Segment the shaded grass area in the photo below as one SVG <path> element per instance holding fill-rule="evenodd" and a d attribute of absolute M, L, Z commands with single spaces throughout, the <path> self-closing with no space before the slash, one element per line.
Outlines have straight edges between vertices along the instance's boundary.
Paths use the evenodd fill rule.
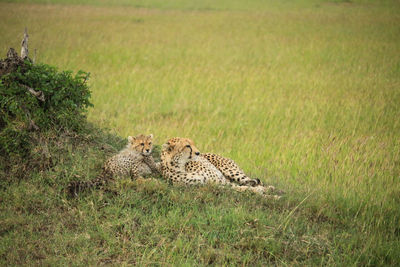
<path fill-rule="evenodd" d="M 135 181 L 121 180 L 110 186 L 118 195 L 100 191 L 88 192 L 72 200 L 63 191 L 71 180 L 89 179 L 97 174 L 104 159 L 122 147 L 125 143 L 121 139 L 92 128 L 89 133 L 80 137 L 62 137 L 63 142 L 57 144 L 58 152 L 51 152 L 59 160 L 49 171 L 29 173 L 23 180 L 10 182 L 2 181 L 1 188 L 0 227 L 1 231 L 0 254 L 1 264 L 38 264 L 42 265 L 105 264 L 205 265 L 209 264 L 256 265 L 274 264 L 279 265 L 341 265 L 358 264 L 363 265 L 394 264 L 398 256 L 398 243 L 394 242 L 390 249 L 386 247 L 390 233 L 384 234 L 386 228 L 380 231 L 380 237 L 375 238 L 373 243 L 361 233 L 370 231 L 362 221 L 339 210 L 331 215 L 313 203 L 314 195 L 303 195 L 299 192 L 292 192 L 281 201 L 272 201 L 250 193 L 240 193 L 226 189 L 211 186 L 203 187 L 174 187 L 159 178 L 139 179 Z M 50 152 L 55 150 L 51 145 Z"/>
<path fill-rule="evenodd" d="M 36 173 L 18 183 L 7 184 L 2 192 L 2 254 L 5 262 L 79 263 L 89 261 L 93 263 L 245 264 L 310 265 L 397 265 L 399 257 L 400 151 L 400 104 L 399 4 L 391 1 L 328 3 L 323 1 L 279 4 L 265 2 L 261 8 L 238 11 L 234 8 L 216 11 L 188 9 L 176 0 L 180 8 L 167 8 L 149 1 L 156 9 L 120 7 L 49 5 L 1 4 L 0 47 L 5 52 L 9 46 L 19 47 L 18 37 L 25 26 L 29 27 L 31 47 L 38 49 L 37 60 L 67 69 L 91 71 L 94 108 L 89 113 L 89 120 L 98 126 L 111 128 L 116 135 L 125 136 L 140 133 L 154 133 L 158 144 L 173 136 L 191 137 L 202 151 L 213 152 L 232 158 L 247 172 L 268 184 L 274 184 L 288 192 L 284 200 L 272 203 L 255 197 L 214 188 L 174 188 L 163 182 L 120 182 L 121 194 L 115 197 L 101 192 L 90 193 L 77 200 L 68 200 L 61 191 L 68 181 L 93 177 L 105 157 L 118 149 L 123 141 L 99 137 L 101 141 L 75 146 L 66 142 L 67 150 L 53 173 Z M 9 249 L 13 241 L 21 245 L 21 250 Z M 101 144 L 110 144 L 110 151 L 101 150 Z"/>

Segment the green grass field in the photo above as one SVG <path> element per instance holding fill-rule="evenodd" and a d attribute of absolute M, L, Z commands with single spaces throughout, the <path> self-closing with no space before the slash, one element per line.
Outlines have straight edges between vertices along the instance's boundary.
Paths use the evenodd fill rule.
<path fill-rule="evenodd" d="M 103 264 L 126 265 L 270 265 L 289 266 L 298 265 L 371 265 L 400 265 L 400 5 L 398 1 L 223 1 L 143 1 L 39 0 L 14 3 L 0 1 L 0 51 L 3 58 L 9 47 L 19 48 L 24 27 L 28 26 L 31 57 L 37 48 L 36 61 L 54 65 L 61 69 L 91 71 L 92 107 L 87 119 L 98 127 L 111 129 L 111 133 L 123 137 L 143 133 L 154 133 L 158 145 L 170 137 L 179 136 L 193 139 L 201 151 L 213 152 L 232 158 L 249 174 L 286 191 L 285 198 L 274 202 L 249 194 L 241 194 L 213 187 L 175 188 L 161 180 L 146 183 L 123 181 L 118 185 L 122 194 L 115 196 L 95 191 L 72 201 L 59 192 L 72 179 L 89 179 L 97 172 L 105 158 L 124 144 L 118 137 L 101 137 L 99 142 L 109 144 L 115 149 L 105 153 L 99 144 L 88 147 L 75 146 L 67 142 L 68 154 L 52 172 L 27 174 L 26 179 L 2 186 L 0 198 L 0 265 L 92 265 Z"/>

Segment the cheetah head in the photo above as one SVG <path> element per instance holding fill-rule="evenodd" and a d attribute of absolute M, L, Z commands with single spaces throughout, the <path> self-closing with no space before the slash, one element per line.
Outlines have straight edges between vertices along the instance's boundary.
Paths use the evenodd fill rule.
<path fill-rule="evenodd" d="M 145 156 L 147 156 L 151 154 L 152 150 L 153 134 L 151 134 L 146 136 L 144 135 L 139 135 L 135 137 L 129 136 L 128 139 L 128 143 L 127 148 L 131 150 L 136 151 Z"/>
<path fill-rule="evenodd" d="M 189 160 L 194 160 L 200 155 L 200 151 L 196 147 L 191 139 L 185 138 L 176 137 L 168 140 L 162 147 L 161 159 L 163 163 L 171 166 L 172 167 L 176 167 L 180 168 L 184 166 Z"/>

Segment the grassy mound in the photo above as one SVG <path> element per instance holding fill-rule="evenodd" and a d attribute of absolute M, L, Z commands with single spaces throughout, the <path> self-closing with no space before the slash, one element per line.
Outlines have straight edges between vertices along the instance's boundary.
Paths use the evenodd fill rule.
<path fill-rule="evenodd" d="M 47 65 L 33 65 L 29 62 L 25 62 L 12 72 L 1 76 L 0 173 L 0 265 L 96 265 L 100 264 L 121 265 L 237 265 L 260 266 L 269 265 L 292 266 L 336 265 L 340 266 L 357 265 L 365 266 L 396 265 L 400 256 L 398 206 L 385 204 L 390 201 L 398 203 L 398 195 L 388 195 L 384 206 L 377 206 L 373 204 L 349 205 L 349 199 L 333 197 L 324 203 L 319 196 L 324 193 L 315 189 L 311 194 L 300 187 L 290 191 L 282 201 L 273 202 L 248 193 L 239 193 L 217 187 L 175 187 L 157 179 L 132 181 L 122 180 L 113 185 L 120 194 L 116 195 L 97 190 L 83 194 L 78 198 L 70 199 L 63 190 L 72 180 L 89 180 L 97 175 L 104 160 L 124 146 L 125 140 L 88 124 L 85 119 L 90 93 L 86 84 L 87 74 L 81 72 L 74 76 L 71 72 L 59 72 Z M 43 92 L 45 102 L 28 92 L 27 87 Z M 145 118 L 147 123 L 152 120 Z"/>
<path fill-rule="evenodd" d="M 78 198 L 71 199 L 63 192 L 66 185 L 73 180 L 91 179 L 97 174 L 105 158 L 124 146 L 125 140 L 93 128 L 86 133 L 74 136 L 64 135 L 59 138 L 63 142 L 49 144 L 51 153 L 59 160 L 48 171 L 29 171 L 27 178 L 1 187 L 0 230 L 0 265 L 87 265 L 107 264 L 122 265 L 185 265 L 189 266 L 206 265 L 247 265 L 251 266 L 272 265 L 288 266 L 299 265 L 371 265 L 394 264 L 398 254 L 395 241 L 393 249 L 388 248 L 387 234 L 383 234 L 376 244 L 365 244 L 365 235 L 358 235 L 363 230 L 368 232 L 374 229 L 367 229 L 350 215 L 332 214 L 320 210 L 317 205 L 303 205 L 309 196 L 292 195 L 281 201 L 271 201 L 249 193 L 240 193 L 217 187 L 176 187 L 157 179 L 151 179 L 131 181 L 127 179 L 118 181 L 113 186 L 118 195 L 97 190 L 83 194 Z M 351 249 L 360 254 L 348 254 Z"/>
<path fill-rule="evenodd" d="M 55 68 L 45 64 L 34 65 L 28 60 L 23 60 L 12 53 L 9 57 L 2 61 L 3 71 L 0 80 L 0 171 L 6 177 L 12 177 L 24 175 L 31 169 L 37 168 L 44 170 L 54 165 L 53 149 L 56 143 L 61 142 L 65 135 L 77 137 L 86 132 L 87 126 L 85 115 L 88 107 L 92 105 L 89 100 L 90 92 L 86 82 L 90 74 L 80 71 L 74 75 L 69 71 L 58 72 Z"/>

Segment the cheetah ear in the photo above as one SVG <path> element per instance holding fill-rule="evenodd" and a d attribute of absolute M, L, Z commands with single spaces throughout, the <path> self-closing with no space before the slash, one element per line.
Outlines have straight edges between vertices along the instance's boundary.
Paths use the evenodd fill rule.
<path fill-rule="evenodd" d="M 136 139 L 134 137 L 130 136 L 128 136 L 128 142 L 130 142 L 130 143 L 134 141 Z"/>
<path fill-rule="evenodd" d="M 153 134 L 150 134 L 148 137 L 151 139 L 153 139 Z"/>
<path fill-rule="evenodd" d="M 170 152 L 175 145 L 172 143 L 172 145 L 170 141 L 169 141 L 164 145 L 168 146 Z"/>

